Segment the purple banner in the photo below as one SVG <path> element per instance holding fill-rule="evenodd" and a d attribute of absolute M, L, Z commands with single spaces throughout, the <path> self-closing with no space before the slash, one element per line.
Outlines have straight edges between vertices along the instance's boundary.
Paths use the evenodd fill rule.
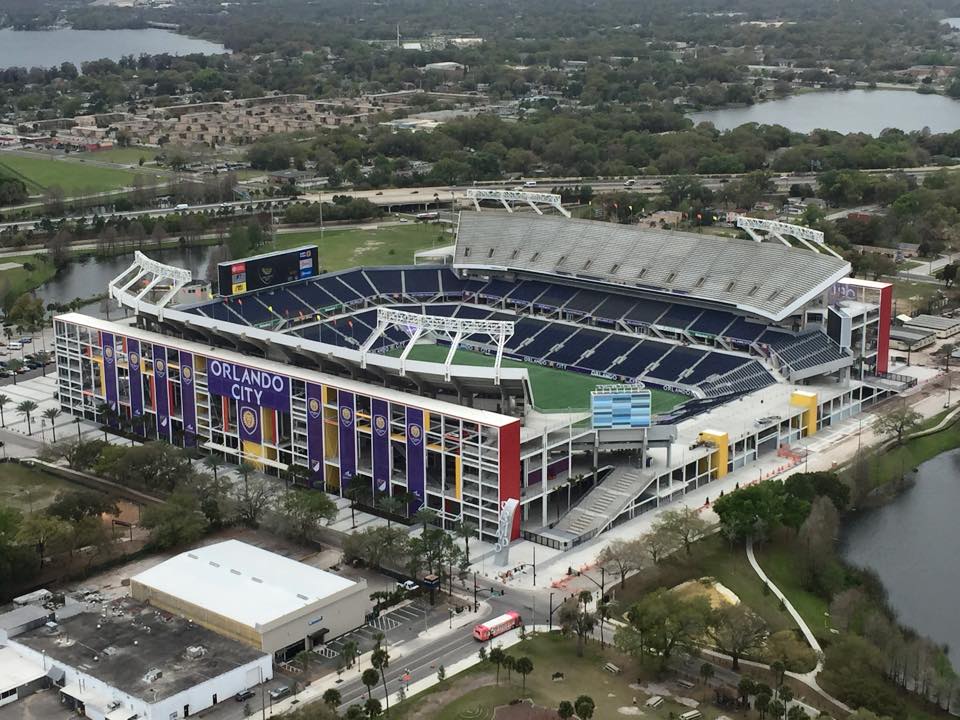
<path fill-rule="evenodd" d="M 193 447 L 196 443 L 196 411 L 193 354 L 181 350 L 179 354 L 180 362 L 180 381 L 182 417 L 184 432 L 184 447 Z"/>
<path fill-rule="evenodd" d="M 320 385 L 307 383 L 307 433 L 308 461 L 311 472 L 311 486 L 315 488 L 324 488 L 324 481 L 323 465 L 324 459 L 322 389 Z"/>
<path fill-rule="evenodd" d="M 117 380 L 116 353 L 114 342 L 114 337 L 112 333 L 100 332 L 104 372 L 104 385 L 105 401 L 114 411 L 118 411 L 119 407 Z M 111 426 L 117 426 L 116 420 L 111 420 Z"/>
<path fill-rule="evenodd" d="M 560 473 L 569 471 L 570 457 L 564 457 L 547 464 L 547 479 L 551 480 L 557 477 Z M 541 467 L 528 472 L 527 477 L 527 484 L 532 485 L 541 482 Z"/>
<path fill-rule="evenodd" d="M 371 399 L 372 419 L 372 464 L 374 487 L 374 493 L 384 493 L 389 491 L 391 443 L 390 435 L 389 406 L 386 400 Z"/>
<path fill-rule="evenodd" d="M 212 394 L 228 397 L 238 401 L 240 405 L 267 407 L 289 413 L 289 380 L 284 376 L 219 360 L 209 359 L 207 363 L 208 387 Z"/>
<path fill-rule="evenodd" d="M 127 338 L 127 349 L 131 412 L 132 417 L 137 417 L 142 416 L 143 412 L 142 368 L 140 353 L 140 344 L 138 340 Z M 142 435 L 142 424 L 140 430 Z"/>
<path fill-rule="evenodd" d="M 338 394 L 339 440 L 340 475 L 340 489 L 341 495 L 345 492 L 356 473 L 355 403 L 354 394 L 340 390 Z"/>
<path fill-rule="evenodd" d="M 154 344 L 153 351 L 154 385 L 157 425 L 157 431 L 159 439 L 170 442 L 171 436 L 168 383 L 168 373 L 166 353 L 166 347 Z"/>
<path fill-rule="evenodd" d="M 424 504 L 425 494 L 425 434 L 423 424 L 423 410 L 415 408 L 406 407 L 406 443 L 407 465 L 407 490 L 417 499 L 410 502 L 410 512 L 414 513 Z"/>

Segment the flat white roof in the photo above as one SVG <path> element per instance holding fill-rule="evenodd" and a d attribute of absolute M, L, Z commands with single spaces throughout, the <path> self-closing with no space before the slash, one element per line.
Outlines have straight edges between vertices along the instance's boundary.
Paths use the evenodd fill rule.
<path fill-rule="evenodd" d="M 45 673 L 41 665 L 17 653 L 11 646 L 0 647 L 0 692 L 5 692 L 22 686 L 43 677 Z"/>
<path fill-rule="evenodd" d="M 237 540 L 229 540 L 184 552 L 137 575 L 132 580 L 247 626 L 254 627 L 265 625 L 356 585 L 354 581 Z"/>

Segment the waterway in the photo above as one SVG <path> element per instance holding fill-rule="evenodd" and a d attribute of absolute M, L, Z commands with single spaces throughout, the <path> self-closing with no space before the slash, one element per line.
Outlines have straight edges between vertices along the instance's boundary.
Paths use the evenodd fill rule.
<path fill-rule="evenodd" d="M 77 298 L 85 298 L 105 292 L 108 283 L 127 268 L 132 263 L 133 255 L 128 254 L 99 259 L 87 256 L 66 266 L 51 280 L 36 290 L 36 295 L 42 299 L 45 305 L 51 302 L 67 303 Z M 161 262 L 190 270 L 195 278 L 205 277 L 208 263 L 215 246 L 203 246 L 187 248 L 173 248 L 161 251 L 147 251 L 148 256 Z M 98 316 L 103 316 L 99 302 L 83 307 L 82 312 Z"/>
<path fill-rule="evenodd" d="M 117 60 L 126 55 L 157 54 L 185 55 L 190 54 L 220 54 L 228 52 L 222 45 L 160 29 L 82 30 L 67 28 L 38 31 L 26 31 L 0 28 L 0 68 L 17 66 L 29 68 L 58 66 L 64 62 L 72 62 L 79 70 L 83 62 L 106 58 Z"/>
<path fill-rule="evenodd" d="M 960 129 L 960 101 L 939 95 L 924 95 L 908 90 L 862 90 L 811 92 L 760 103 L 746 107 L 726 108 L 693 113 L 687 115 L 695 122 L 711 121 L 719 130 L 728 130 L 746 123 L 779 124 L 793 131 L 807 133 L 820 128 L 846 133 L 860 132 L 878 135 L 885 129 L 896 128 L 908 132 L 929 127 L 932 132 L 950 132 Z"/>
<path fill-rule="evenodd" d="M 852 564 L 872 568 L 879 576 L 888 592 L 890 602 L 902 623 L 939 643 L 948 643 L 953 667 L 960 667 L 960 617 L 957 613 L 957 596 L 960 591 L 960 575 L 957 564 L 960 553 L 960 532 L 957 528 L 957 510 L 960 506 L 960 449 L 943 453 L 919 466 L 914 486 L 884 506 L 859 513 L 844 528 L 841 551 L 845 559 Z"/>

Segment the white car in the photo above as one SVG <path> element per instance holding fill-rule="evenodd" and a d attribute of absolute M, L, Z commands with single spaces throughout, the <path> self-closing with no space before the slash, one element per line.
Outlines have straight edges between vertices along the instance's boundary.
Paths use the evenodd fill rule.
<path fill-rule="evenodd" d="M 397 588 L 402 589 L 408 591 L 413 591 L 418 589 L 419 585 L 412 580 L 407 580 L 402 582 L 397 582 Z"/>

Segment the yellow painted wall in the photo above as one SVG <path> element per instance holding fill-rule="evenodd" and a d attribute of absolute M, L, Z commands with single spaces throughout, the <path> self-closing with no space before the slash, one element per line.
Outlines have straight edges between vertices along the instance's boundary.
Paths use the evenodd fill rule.
<path fill-rule="evenodd" d="M 790 404 L 796 407 L 800 407 L 804 408 L 801 420 L 802 425 L 806 427 L 806 436 L 811 436 L 817 433 L 818 409 L 818 397 L 817 393 L 806 391 L 794 391 L 791 396 Z"/>
<path fill-rule="evenodd" d="M 458 455 L 455 459 L 455 497 L 458 501 L 461 499 L 462 475 L 461 459 Z"/>
<path fill-rule="evenodd" d="M 260 457 L 264 457 L 264 447 L 260 444 L 245 440 L 243 443 L 243 454 L 249 458 Z M 248 460 L 251 464 L 259 470 L 263 471 L 263 464 L 254 460 Z"/>
<path fill-rule="evenodd" d="M 714 443 L 716 448 L 710 457 L 713 468 L 712 479 L 719 479 L 725 477 L 728 471 L 729 449 L 729 439 L 727 433 L 713 430 L 705 430 L 700 433 L 698 437 L 700 441 Z"/>

